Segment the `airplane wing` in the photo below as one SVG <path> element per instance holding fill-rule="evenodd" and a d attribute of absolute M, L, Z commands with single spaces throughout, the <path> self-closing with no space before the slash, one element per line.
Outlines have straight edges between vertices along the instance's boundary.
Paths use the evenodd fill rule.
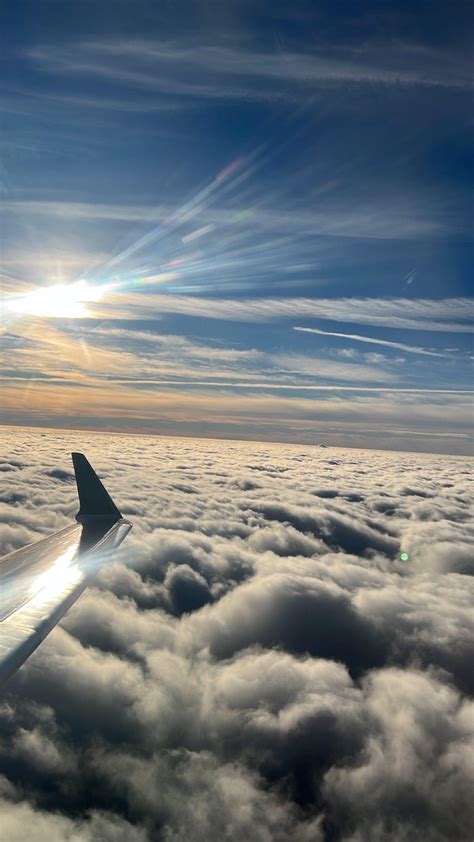
<path fill-rule="evenodd" d="M 24 548 L 14 551 L 0 560 L 0 685 L 21 666 L 58 622 L 107 562 L 112 560 L 116 549 L 131 529 L 131 525 L 122 515 L 83 454 L 72 454 L 80 506 L 76 519 L 77 523 Z"/>

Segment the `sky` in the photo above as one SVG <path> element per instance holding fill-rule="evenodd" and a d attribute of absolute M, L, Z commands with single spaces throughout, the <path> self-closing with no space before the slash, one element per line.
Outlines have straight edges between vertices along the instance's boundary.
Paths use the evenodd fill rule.
<path fill-rule="evenodd" d="M 3 6 L 1 169 L 2 396 L 0 421 L 12 424 L 457 453 L 472 453 L 472 301 L 470 297 L 472 190 L 472 14 L 467 3 L 328 3 L 236 0 L 232 2 L 76 2 L 18 0 Z"/>
<path fill-rule="evenodd" d="M 71 525 L 78 503 L 69 453 L 82 447 L 132 529 L 114 557 L 20 670 L 3 686 L 0 707 L 0 827 L 7 842 L 38 842 L 354 842 L 464 842 L 472 838 L 473 812 L 473 555 L 472 474 L 464 457 L 266 443 L 6 428 L 5 455 L 0 455 L 0 555 Z"/>

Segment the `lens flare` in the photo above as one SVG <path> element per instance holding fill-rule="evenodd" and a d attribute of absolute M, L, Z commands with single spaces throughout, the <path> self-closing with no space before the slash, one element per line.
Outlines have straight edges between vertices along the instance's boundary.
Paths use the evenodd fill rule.
<path fill-rule="evenodd" d="M 155 210 L 160 223 L 127 245 L 122 240 L 122 248 L 103 263 L 83 272 L 77 279 L 68 283 L 60 282 L 35 288 L 28 292 L 4 297 L 0 326 L 2 330 L 10 329 L 12 322 L 23 317 L 65 318 L 72 319 L 95 318 L 98 309 L 86 306 L 103 300 L 110 294 L 146 292 L 150 287 L 161 285 L 164 292 L 183 293 L 211 290 L 248 289 L 255 281 L 276 283 L 283 266 L 290 267 L 297 277 L 295 283 L 304 283 L 315 262 L 305 253 L 308 248 L 314 249 L 314 236 L 309 244 L 307 232 L 298 215 L 287 214 L 283 220 L 277 219 L 283 228 L 275 235 L 275 220 L 269 196 L 266 207 L 260 194 L 256 195 L 251 176 L 264 162 L 259 148 L 244 157 L 238 158 L 222 169 L 207 183 L 175 208 L 160 207 Z"/>

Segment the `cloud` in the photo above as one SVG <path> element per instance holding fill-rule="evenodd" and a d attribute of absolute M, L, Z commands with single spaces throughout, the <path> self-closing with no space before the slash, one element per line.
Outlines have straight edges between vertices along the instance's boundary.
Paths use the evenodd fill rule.
<path fill-rule="evenodd" d="M 56 320 L 32 319 L 5 335 L 7 346 L 13 342 L 16 354 L 3 360 L 3 421 L 62 423 L 85 425 L 85 418 L 97 418 L 115 428 L 146 431 L 151 424 L 181 423 L 183 433 L 194 433 L 199 425 L 200 433 L 260 438 L 312 440 L 317 429 L 331 442 L 374 445 L 374 421 L 378 419 L 377 446 L 387 446 L 386 436 L 399 441 L 397 446 L 418 448 L 421 435 L 434 450 L 444 437 L 447 448 L 467 447 L 470 429 L 470 389 L 432 388 L 425 382 L 417 384 L 423 371 L 405 374 L 388 359 L 366 355 L 359 362 L 316 355 L 264 351 L 254 347 L 232 347 L 216 340 L 200 341 L 179 335 L 92 322 L 71 321 L 58 328 Z M 456 404 L 456 414 L 449 408 Z"/>
<path fill-rule="evenodd" d="M 0 822 L 14 841 L 31 822 L 33 840 L 198 840 L 214 838 L 315 842 L 375 839 L 397 842 L 420 835 L 438 841 L 467 838 L 472 819 L 470 745 L 472 734 L 472 551 L 473 541 L 469 465 L 464 458 L 316 447 L 15 429 L 5 431 L 6 448 L 3 522 L 25 543 L 68 523 L 77 507 L 74 488 L 67 480 L 69 450 L 84 449 L 134 527 L 116 558 L 7 686 L 0 708 Z M 0 533 L 3 549 L 9 549 L 11 538 Z"/>
<path fill-rule="evenodd" d="M 255 248 L 254 265 L 259 260 L 258 248 L 262 246 L 261 236 L 266 236 L 265 255 L 267 262 L 280 250 L 282 235 L 293 238 L 294 262 L 299 262 L 303 241 L 315 236 L 375 240 L 428 240 L 464 231 L 464 223 L 452 214 L 449 219 L 430 203 L 426 196 L 424 200 L 403 196 L 403 203 L 395 194 L 387 208 L 386 200 L 374 195 L 369 203 L 362 203 L 359 197 L 339 201 L 334 197 L 322 206 L 288 209 L 287 205 L 278 207 L 270 195 L 267 208 L 258 206 L 250 209 L 243 207 L 229 210 L 217 192 L 218 200 L 200 205 L 195 216 L 187 216 L 185 210 L 180 215 L 176 215 L 176 205 L 116 204 L 59 200 L 7 199 L 2 204 L 2 211 L 39 221 L 53 219 L 58 226 L 60 219 L 75 220 L 77 225 L 84 225 L 94 219 L 101 223 L 124 224 L 128 223 L 169 224 L 171 215 L 175 216 L 172 227 L 167 234 L 176 227 L 181 235 L 174 248 L 179 248 L 201 236 L 227 234 L 229 226 L 238 227 L 242 246 Z M 7 259 L 6 264 L 30 265 L 31 261 L 21 254 L 15 253 Z M 85 253 L 82 260 L 94 269 L 101 261 L 94 262 L 94 253 Z M 48 267 L 52 262 L 43 253 L 38 255 L 40 264 Z M 239 255 L 240 272 L 245 264 L 245 248 L 241 248 Z M 65 252 L 64 264 L 76 264 L 74 257 Z M 291 266 L 289 247 L 286 242 L 285 262 Z M 259 243 L 255 243 L 255 229 L 260 233 Z M 205 266 L 209 272 L 209 260 Z M 277 260 L 275 266 L 282 269 Z"/>
<path fill-rule="evenodd" d="M 319 391 L 311 384 L 311 392 L 302 390 L 302 395 L 294 394 L 295 385 L 290 382 L 289 394 L 284 394 L 285 383 L 279 383 L 272 394 L 273 381 L 262 382 L 258 379 L 241 382 L 241 388 L 235 390 L 236 378 L 229 382 L 171 379 L 127 381 L 120 377 L 83 376 L 70 372 L 57 378 L 11 377 L 4 383 L 2 411 L 4 423 L 11 419 L 29 424 L 36 420 L 41 424 L 60 426 L 66 424 L 82 428 L 104 424 L 110 429 L 175 434 L 178 423 L 181 433 L 262 439 L 313 442 L 320 441 L 367 446 L 424 448 L 452 452 L 469 452 L 472 410 L 470 393 L 452 395 L 451 390 L 436 391 L 419 389 L 397 390 L 387 388 L 350 386 L 351 400 L 343 400 L 344 387 L 323 385 Z"/>
<path fill-rule="evenodd" d="M 136 316 L 152 309 L 159 313 L 181 313 L 198 317 L 247 322 L 264 322 L 276 319 L 309 318 L 400 329 L 470 333 L 469 317 L 474 304 L 471 298 L 420 299 L 388 298 L 244 298 L 238 299 L 175 295 L 147 294 L 146 300 L 138 294 L 124 293 L 116 296 L 117 305 L 127 306 L 129 315 Z"/>
<path fill-rule="evenodd" d="M 325 331 L 320 329 L 303 327 L 294 327 L 294 330 L 302 332 L 311 333 L 319 335 L 337 337 L 365 343 L 380 345 L 411 353 L 429 356 L 440 357 L 447 357 L 448 354 L 431 351 L 420 347 L 392 341 L 363 336 L 356 334 L 351 334 Z"/>
<path fill-rule="evenodd" d="M 436 87 L 466 90 L 472 87 L 468 65 L 459 60 L 455 63 L 443 53 L 426 54 L 421 58 L 398 43 L 395 48 L 386 43 L 383 48 L 366 47 L 362 61 L 356 50 L 332 48 L 303 53 L 287 51 L 253 51 L 236 46 L 213 44 L 176 43 L 171 41 L 110 39 L 101 41 L 77 42 L 62 46 L 37 46 L 29 50 L 28 56 L 38 68 L 50 73 L 91 77 L 168 97 L 198 97 L 202 99 L 219 99 L 282 102 L 305 100 L 313 91 L 332 85 L 375 85 L 402 87 Z"/>
<path fill-rule="evenodd" d="M 144 828 L 136 828 L 126 820 L 107 815 L 107 813 L 94 813 L 87 819 L 77 822 L 61 815 L 39 810 L 28 804 L 20 801 L 1 800 L 0 805 L 0 813 L 2 820 L 2 832 L 10 842 L 21 842 L 24 838 L 25 827 L 29 828 L 28 835 L 31 842 L 66 842 L 66 840 L 76 840 L 76 842 L 95 842 L 100 839 L 104 842 L 147 842 L 148 837 Z"/>
<path fill-rule="evenodd" d="M 374 731 L 373 736 L 353 768 L 331 769 L 326 776 L 324 787 L 335 813 L 344 825 L 344 814 L 349 828 L 357 826 L 357 833 L 352 839 L 374 838 L 386 840 L 399 840 L 410 837 L 424 822 L 430 839 L 443 840 L 453 836 L 460 839 L 468 838 L 470 830 L 469 783 L 473 770 L 468 768 L 468 747 L 471 737 L 467 723 L 473 711 L 471 702 L 462 702 L 457 694 L 428 675 L 402 672 L 395 669 L 372 675 L 365 684 Z M 403 824 L 389 812 L 388 805 L 394 806 L 396 812 L 402 804 L 407 813 L 407 820 Z"/>
<path fill-rule="evenodd" d="M 345 363 L 318 358 L 302 354 L 292 353 L 272 355 L 272 363 L 283 371 L 311 376 L 319 378 L 353 382 L 358 381 L 362 383 L 385 383 L 396 382 L 397 378 L 393 373 L 381 369 L 376 366 L 363 365 L 354 363 Z M 379 362 L 379 359 L 371 362 Z"/>
<path fill-rule="evenodd" d="M 376 366 L 344 363 L 319 357 L 307 357 L 295 354 L 274 354 L 250 348 L 246 349 L 221 346 L 217 343 L 210 345 L 189 340 L 181 336 L 103 327 L 92 329 L 83 326 L 61 330 L 51 325 L 47 330 L 39 323 L 28 326 L 28 341 L 22 344 L 17 342 L 15 362 L 4 361 L 5 380 L 54 378 L 72 383 L 82 381 L 84 386 L 103 380 L 130 387 L 164 385 L 227 386 L 281 388 L 286 386 L 290 389 L 312 385 L 308 378 L 315 378 L 319 381 L 338 381 L 344 383 L 394 383 L 397 378 L 393 373 Z"/>

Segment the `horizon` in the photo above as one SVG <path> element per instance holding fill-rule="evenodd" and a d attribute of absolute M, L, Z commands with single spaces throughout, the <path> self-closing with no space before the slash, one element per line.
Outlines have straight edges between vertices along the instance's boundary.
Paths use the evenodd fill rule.
<path fill-rule="evenodd" d="M 123 436 L 127 437 L 175 439 L 180 440 L 213 441 L 221 443 L 254 444 L 294 448 L 301 447 L 363 451 L 370 451 L 376 453 L 396 453 L 432 456 L 436 455 L 457 458 L 474 459 L 474 454 L 462 452 L 457 453 L 440 450 L 405 450 L 400 448 L 359 446 L 355 445 L 333 444 L 322 441 L 313 442 L 301 440 L 287 441 L 272 439 L 242 438 L 233 438 L 225 436 L 185 434 L 158 432 L 149 432 L 132 430 L 83 427 L 73 427 L 20 424 L 10 424 L 0 423 L 0 428 L 7 430 L 27 430 L 56 433 L 94 434 L 110 436 Z"/>

